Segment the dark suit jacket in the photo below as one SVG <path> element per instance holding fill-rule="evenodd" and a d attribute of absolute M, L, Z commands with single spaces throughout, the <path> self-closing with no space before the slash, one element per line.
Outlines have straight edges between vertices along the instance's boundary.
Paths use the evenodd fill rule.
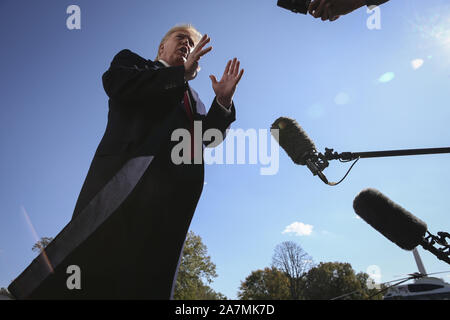
<path fill-rule="evenodd" d="M 122 50 L 114 58 L 109 69 L 103 76 L 103 83 L 105 91 L 109 97 L 109 105 L 108 124 L 103 138 L 95 154 L 100 155 L 118 154 L 127 151 L 135 156 L 139 153 L 154 154 L 158 151 L 152 146 L 157 146 L 163 138 L 156 133 L 161 127 L 166 126 L 162 130 L 169 134 L 176 125 L 182 125 L 187 128 L 188 124 L 188 119 L 181 104 L 185 90 L 190 89 L 184 79 L 184 66 L 166 68 L 160 63 L 147 60 L 128 50 Z M 217 128 L 224 131 L 235 118 L 235 111 L 233 105 L 228 113 L 214 101 L 208 113 L 203 108 L 199 108 L 195 100 L 191 99 L 194 103 L 194 120 L 202 120 L 204 130 L 211 128 Z M 145 144 L 147 149 L 137 151 L 148 138 L 151 142 Z"/>

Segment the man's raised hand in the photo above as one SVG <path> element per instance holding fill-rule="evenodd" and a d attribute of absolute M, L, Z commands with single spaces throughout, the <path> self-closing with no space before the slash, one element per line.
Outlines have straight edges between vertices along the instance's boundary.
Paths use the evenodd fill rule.
<path fill-rule="evenodd" d="M 221 79 L 218 82 L 214 75 L 209 75 L 212 82 L 212 86 L 217 98 L 218 102 L 224 106 L 229 107 L 232 103 L 233 96 L 235 92 L 237 85 L 241 79 L 244 72 L 244 69 L 239 70 L 240 65 L 240 61 L 235 58 L 232 60 L 228 61 Z"/>

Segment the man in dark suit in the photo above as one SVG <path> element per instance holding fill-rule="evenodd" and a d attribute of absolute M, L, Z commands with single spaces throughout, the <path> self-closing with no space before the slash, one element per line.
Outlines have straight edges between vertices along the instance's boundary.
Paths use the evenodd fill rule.
<path fill-rule="evenodd" d="M 200 38 L 200 34 L 190 24 L 172 28 L 161 41 L 156 61 L 147 60 L 128 50 L 123 50 L 115 56 L 108 71 L 103 76 L 103 86 L 109 98 L 108 122 L 105 133 L 98 147 L 75 207 L 72 222 L 82 219 L 98 224 L 101 236 L 88 239 L 88 250 L 104 256 L 101 264 L 109 268 L 84 265 L 87 275 L 85 291 L 89 290 L 89 281 L 103 283 L 107 288 L 95 295 L 100 297 L 166 299 L 172 296 L 180 257 L 187 232 L 204 184 L 204 164 L 183 163 L 178 165 L 174 164 L 171 151 L 176 143 L 171 137 L 173 131 L 182 128 L 193 134 L 193 121 L 201 122 L 203 130 L 218 129 L 224 134 L 226 130 L 235 119 L 235 109 L 232 99 L 237 85 L 243 74 L 238 59 L 229 60 L 219 82 L 214 76 L 210 76 L 216 96 L 208 112 L 188 82 L 197 76 L 200 57 L 211 51 L 212 47 L 204 48 L 211 39 L 206 35 Z M 204 149 L 193 146 L 193 150 L 182 150 L 187 153 Z M 97 221 L 105 221 L 101 225 Z"/>

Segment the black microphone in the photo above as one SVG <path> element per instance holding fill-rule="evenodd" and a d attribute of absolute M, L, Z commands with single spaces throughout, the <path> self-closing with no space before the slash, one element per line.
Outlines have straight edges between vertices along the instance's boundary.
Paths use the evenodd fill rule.
<path fill-rule="evenodd" d="M 272 124 L 271 129 L 279 129 L 279 137 L 274 136 L 274 137 L 280 145 L 286 152 L 291 159 L 292 159 L 294 163 L 302 165 L 306 165 L 306 160 L 312 155 L 316 153 L 316 148 L 312 140 L 308 136 L 305 132 L 295 120 L 290 118 L 284 117 L 280 117 Z"/>
<path fill-rule="evenodd" d="M 439 259 L 450 264 L 450 245 L 446 240 L 450 238 L 450 234 L 445 232 L 438 232 L 436 236 L 427 231 L 427 224 L 379 192 L 378 190 L 369 188 L 362 191 L 356 196 L 353 203 L 353 207 L 356 213 L 365 221 L 387 238 L 403 249 L 408 250 L 412 250 L 419 245 L 433 254 Z"/>
<path fill-rule="evenodd" d="M 353 207 L 355 211 L 361 218 L 391 241 L 403 249 L 408 250 L 412 250 L 417 246 L 422 243 L 424 237 L 427 230 L 427 226 L 425 222 L 416 217 L 406 210 L 382 194 L 378 190 L 372 189 L 365 189 L 358 194 L 354 200 Z"/>
<path fill-rule="evenodd" d="M 318 175 L 327 185 L 328 181 L 321 171 L 320 165 L 318 162 L 318 158 L 316 148 L 313 142 L 297 122 L 293 119 L 285 117 L 280 117 L 271 125 L 271 132 L 275 139 L 286 152 L 293 162 L 300 165 L 306 165 L 314 175 Z M 278 130 L 278 136 L 274 134 L 273 130 Z"/>

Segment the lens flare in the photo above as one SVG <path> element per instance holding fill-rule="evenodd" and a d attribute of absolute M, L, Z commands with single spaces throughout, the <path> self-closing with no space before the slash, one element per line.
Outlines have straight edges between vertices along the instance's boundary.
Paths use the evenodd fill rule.
<path fill-rule="evenodd" d="M 346 93 L 345 92 L 341 92 L 337 94 L 334 100 L 335 104 L 340 105 L 344 105 L 348 104 L 350 100 L 350 96 Z"/>
<path fill-rule="evenodd" d="M 377 80 L 381 83 L 387 83 L 391 81 L 395 78 L 395 76 L 394 72 L 388 72 L 384 74 Z"/>
<path fill-rule="evenodd" d="M 21 207 L 22 211 L 27 223 L 36 242 L 40 241 L 37 233 L 24 207 L 22 205 Z M 51 264 L 45 251 L 46 250 L 42 248 L 41 250 L 42 258 L 44 259 L 45 263 L 49 269 L 51 273 L 54 273 L 54 270 Z"/>
<path fill-rule="evenodd" d="M 310 118 L 315 119 L 321 118 L 325 113 L 325 110 L 323 106 L 319 103 L 316 103 L 308 107 L 307 112 Z"/>
<path fill-rule="evenodd" d="M 424 64 L 424 60 L 422 59 L 416 59 L 412 61 L 411 60 L 411 65 L 414 70 L 416 70 L 420 68 Z"/>
<path fill-rule="evenodd" d="M 438 53 L 450 54 L 450 5 L 441 5 L 439 6 L 430 8 L 424 12 L 417 11 L 412 19 L 409 20 L 409 25 L 410 29 L 416 36 L 417 46 L 423 49 L 436 51 Z"/>

